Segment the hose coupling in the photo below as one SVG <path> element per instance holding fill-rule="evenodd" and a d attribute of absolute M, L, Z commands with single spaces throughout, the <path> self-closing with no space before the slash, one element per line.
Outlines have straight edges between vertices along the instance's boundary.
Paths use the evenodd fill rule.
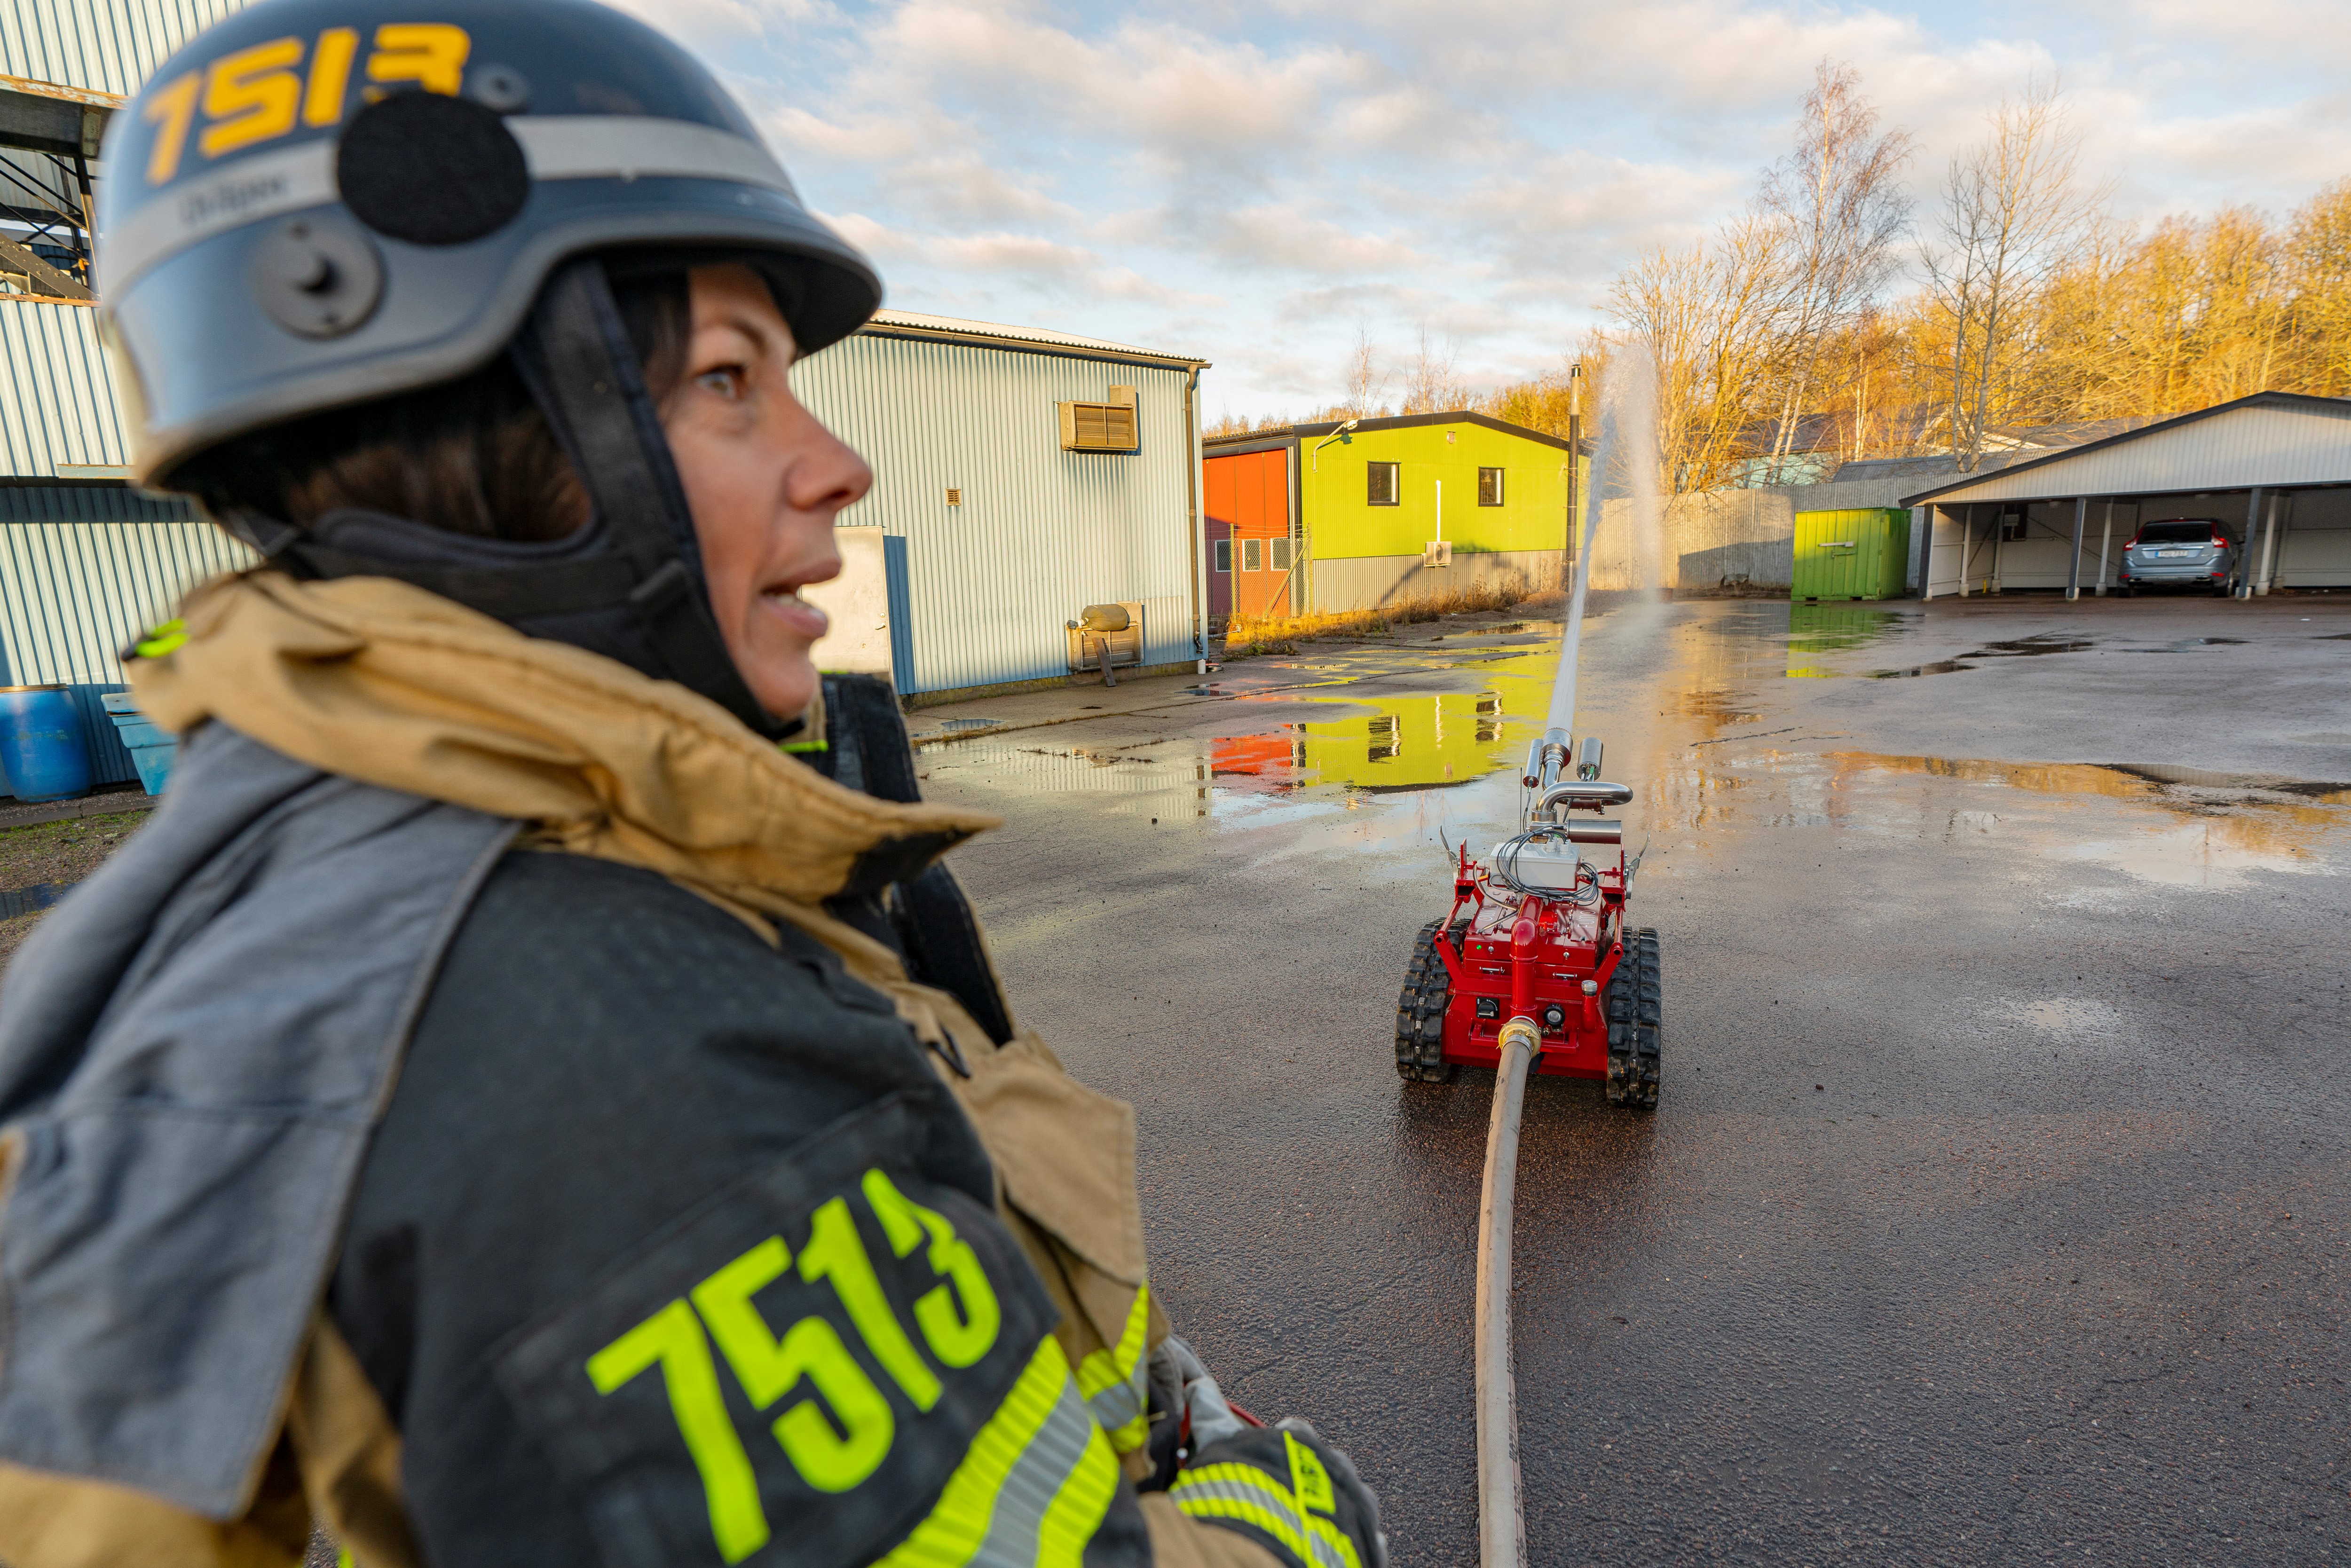
<path fill-rule="evenodd" d="M 1512 1044 L 1523 1044 L 1531 1058 L 1540 1051 L 1541 1040 L 1540 1027 L 1534 1019 L 1521 1014 L 1512 1018 L 1504 1024 L 1498 1037 L 1498 1045 L 1506 1059 Z"/>

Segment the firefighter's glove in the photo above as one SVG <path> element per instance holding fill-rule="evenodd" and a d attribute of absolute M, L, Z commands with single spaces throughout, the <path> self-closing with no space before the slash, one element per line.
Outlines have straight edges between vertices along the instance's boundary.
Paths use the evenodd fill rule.
<path fill-rule="evenodd" d="M 1152 1352 L 1147 1366 L 1150 1393 L 1151 1434 L 1148 1449 L 1154 1474 L 1138 1487 L 1143 1490 L 1165 1490 L 1182 1464 L 1200 1448 L 1248 1429 L 1246 1424 L 1231 1411 L 1218 1385 L 1196 1352 L 1182 1339 L 1171 1335 Z"/>
<path fill-rule="evenodd" d="M 1197 1448 L 1169 1487 L 1170 1497 L 1186 1515 L 1206 1524 L 1235 1530 L 1270 1549 L 1286 1568 L 1385 1568 L 1385 1541 L 1380 1530 L 1378 1499 L 1361 1480 L 1347 1456 L 1323 1440 L 1304 1420 L 1290 1417 L 1275 1427 L 1250 1428 Z"/>

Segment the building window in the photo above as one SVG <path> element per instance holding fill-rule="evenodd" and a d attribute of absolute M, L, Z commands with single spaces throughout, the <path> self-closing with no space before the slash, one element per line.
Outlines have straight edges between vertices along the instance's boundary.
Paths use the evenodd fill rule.
<path fill-rule="evenodd" d="M 1271 541 L 1271 567 L 1273 570 L 1286 572 L 1291 570 L 1292 559 L 1292 542 L 1287 536 Z"/>
<path fill-rule="evenodd" d="M 1215 540 L 1214 545 L 1215 570 L 1220 574 L 1229 574 L 1232 569 L 1232 545 L 1229 538 Z"/>
<path fill-rule="evenodd" d="M 1061 447 L 1067 451 L 1131 453 L 1140 451 L 1135 388 L 1110 387 L 1106 402 L 1064 402 L 1058 404 Z"/>
<path fill-rule="evenodd" d="M 1251 573 L 1262 570 L 1263 541 L 1257 538 L 1248 538 L 1243 541 L 1243 570 Z"/>
<path fill-rule="evenodd" d="M 1399 506 L 1399 464 L 1393 462 L 1372 462 L 1367 464 L 1367 504 L 1374 506 Z"/>
<path fill-rule="evenodd" d="M 1482 507 L 1499 507 L 1504 505 L 1504 470 L 1500 467 L 1482 467 L 1479 468 L 1479 505 Z"/>

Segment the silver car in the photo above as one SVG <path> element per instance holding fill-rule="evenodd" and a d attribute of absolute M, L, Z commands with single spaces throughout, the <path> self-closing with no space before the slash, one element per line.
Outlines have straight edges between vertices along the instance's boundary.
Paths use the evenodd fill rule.
<path fill-rule="evenodd" d="M 2235 565 L 2235 548 L 2220 521 L 2212 519 L 2174 518 L 2145 522 L 2125 548 L 2119 566 L 2119 586 L 2126 595 L 2141 587 L 2203 587 L 2219 595 L 2228 593 Z"/>

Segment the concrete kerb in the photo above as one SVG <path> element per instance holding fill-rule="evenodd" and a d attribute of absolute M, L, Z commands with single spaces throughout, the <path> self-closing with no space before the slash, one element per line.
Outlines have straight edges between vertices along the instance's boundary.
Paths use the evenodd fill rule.
<path fill-rule="evenodd" d="M 0 807 L 0 829 L 37 825 L 78 818 L 105 816 L 152 809 L 160 804 L 160 797 L 124 791 L 116 791 L 86 796 L 78 799 L 36 804 Z"/>

